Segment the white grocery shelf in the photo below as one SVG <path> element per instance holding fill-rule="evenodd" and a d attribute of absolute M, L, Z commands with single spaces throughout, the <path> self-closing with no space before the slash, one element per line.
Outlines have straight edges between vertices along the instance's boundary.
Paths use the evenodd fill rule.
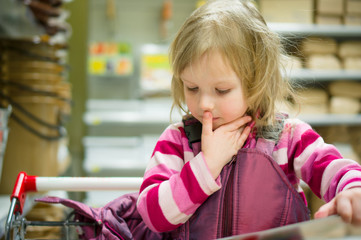
<path fill-rule="evenodd" d="M 130 111 L 123 111 L 115 110 L 113 111 L 96 111 L 86 112 L 84 116 L 84 122 L 88 125 L 92 125 L 94 126 L 104 124 L 120 123 L 132 125 L 147 124 L 165 124 L 170 122 L 169 115 L 159 112 L 155 114 L 149 114 L 144 112 Z"/>
<path fill-rule="evenodd" d="M 169 116 L 163 116 L 163 118 L 159 115 L 156 117 L 149 115 L 144 115 L 140 112 L 136 113 L 133 112 L 133 117 L 130 121 L 129 115 L 131 114 L 125 112 L 111 111 L 105 112 L 88 112 L 85 122 L 89 125 L 95 126 L 101 124 L 131 124 L 135 125 L 154 124 L 160 125 L 169 124 Z M 361 125 L 361 114 L 351 115 L 353 114 L 315 114 L 313 115 L 300 115 L 299 118 L 312 125 L 316 126 L 325 125 L 323 126 L 332 125 L 340 125 L 344 124 L 349 125 Z"/>
<path fill-rule="evenodd" d="M 160 135 L 145 135 L 137 137 L 112 137 L 90 136 L 84 137 L 83 140 L 85 156 L 83 164 L 83 168 L 88 176 L 120 176 L 131 173 L 143 175 L 147 164 L 151 156 L 159 136 Z"/>
<path fill-rule="evenodd" d="M 308 115 L 304 114 L 305 115 L 300 115 L 299 118 L 313 126 L 320 126 L 339 125 L 361 125 L 361 114 L 321 114 L 317 115 L 317 114 Z"/>
<path fill-rule="evenodd" d="M 129 159 L 124 158 L 115 160 L 116 159 L 109 159 L 105 157 L 96 159 L 92 158 L 84 158 L 83 168 L 85 172 L 86 176 L 108 177 L 109 176 L 141 176 L 144 174 L 147 164 L 147 162 L 142 159 L 137 159 L 137 160 L 129 158 Z M 149 161 L 150 157 L 149 155 L 147 160 Z"/>
<path fill-rule="evenodd" d="M 361 26 L 335 25 L 327 25 L 309 24 L 287 23 L 273 23 L 269 22 L 271 23 L 267 23 L 270 29 L 286 37 L 299 36 L 303 37 L 312 35 L 323 36 L 329 36 L 346 38 L 347 37 L 361 37 Z"/>
<path fill-rule="evenodd" d="M 170 112 L 172 104 L 170 98 L 163 98 L 161 99 L 131 100 L 88 100 L 87 105 L 87 111 L 84 115 L 83 120 L 89 126 L 94 126 L 104 124 L 120 123 L 129 125 L 162 124 L 168 124 L 172 121 L 178 121 L 182 118 L 176 109 L 173 112 L 171 117 Z"/>
<path fill-rule="evenodd" d="M 296 70 L 292 70 L 289 74 L 289 78 L 293 81 L 322 81 L 343 80 L 360 80 L 361 78 L 361 70 L 323 70 L 303 69 L 294 69 Z"/>

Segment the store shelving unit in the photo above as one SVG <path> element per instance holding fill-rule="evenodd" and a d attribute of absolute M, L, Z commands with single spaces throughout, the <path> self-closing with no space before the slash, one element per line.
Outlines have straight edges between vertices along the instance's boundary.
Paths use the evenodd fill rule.
<path fill-rule="evenodd" d="M 286 23 L 267 23 L 271 29 L 287 39 L 302 39 L 311 36 L 330 37 L 341 40 L 361 40 L 361 26 L 333 25 L 300 24 Z M 361 70 L 320 70 L 298 69 L 292 71 L 289 75 L 290 80 L 305 83 L 313 83 L 340 80 L 361 81 Z M 361 125 L 361 114 L 351 115 L 346 114 L 342 115 L 338 114 L 321 114 L 319 115 L 300 115 L 299 117 L 313 126 L 349 125 Z"/>
<path fill-rule="evenodd" d="M 89 126 L 93 126 L 101 124 L 131 124 L 135 125 L 154 124 L 159 124 L 164 125 L 169 123 L 169 111 L 171 104 L 167 98 L 159 101 L 135 100 L 124 101 L 118 105 L 132 106 L 132 110 L 112 109 L 108 103 L 102 105 L 107 105 L 107 109 L 99 107 L 94 107 L 95 105 L 102 106 L 101 101 L 93 100 L 88 101 L 88 111 L 84 117 L 84 122 Z M 346 39 L 361 39 L 361 27 L 355 26 L 335 25 L 325 26 L 327 25 L 304 24 L 276 23 L 268 23 L 270 28 L 281 35 L 287 38 L 302 38 L 310 36 L 325 36 Z M 290 81 L 307 82 L 318 82 L 323 81 L 346 80 L 361 81 L 361 70 L 318 70 L 301 69 L 290 72 Z M 328 114 L 316 116 L 302 116 L 300 117 L 312 125 L 317 126 L 348 124 L 356 125 L 361 123 L 361 115 L 343 115 Z M 180 119 L 177 115 L 175 119 Z"/>
<path fill-rule="evenodd" d="M 84 122 L 90 126 L 97 126 L 110 124 L 114 125 L 139 126 L 144 126 L 159 125 L 166 126 L 170 123 L 169 108 L 169 102 L 164 100 L 164 102 L 159 102 L 157 107 L 158 111 L 153 108 L 152 103 L 145 104 L 141 109 L 135 109 L 131 111 L 127 110 L 113 110 L 99 109 L 87 112 L 84 116 Z M 356 115 L 342 114 L 336 114 L 302 115 L 298 116 L 303 120 L 314 126 L 343 125 L 361 125 L 361 114 Z M 173 121 L 177 121 L 181 119 L 180 114 L 175 114 L 171 117 Z M 143 102 L 135 100 L 131 101 L 127 101 L 126 103 L 140 104 Z M 102 100 L 91 100 L 93 103 L 98 102 L 102 102 Z M 153 111 L 158 112 L 155 115 Z"/>
<path fill-rule="evenodd" d="M 130 149 L 121 144 L 116 144 L 127 139 L 126 135 L 120 139 L 114 134 L 114 138 L 108 139 L 110 145 L 117 145 L 117 149 L 124 148 L 124 152 L 116 153 L 125 156 L 128 151 L 142 152 L 146 156 L 140 157 L 141 161 L 137 161 L 129 158 L 127 162 L 123 161 L 116 165 L 109 162 L 99 167 L 103 170 L 103 174 L 114 174 L 118 171 L 124 170 L 125 165 L 133 166 L 133 169 L 126 169 L 126 171 L 137 173 L 141 173 L 145 167 L 147 162 L 146 158 L 151 153 L 152 147 L 156 140 L 156 136 L 161 135 L 161 130 L 168 126 L 171 120 L 175 123 L 181 119 L 181 114 L 174 110 L 172 116 L 170 116 L 170 111 L 172 104 L 170 97 L 154 99 L 108 100 L 89 99 L 87 102 L 87 111 L 83 117 L 84 123 L 91 129 L 111 128 L 110 133 L 116 129 L 121 129 L 122 133 L 129 131 L 135 135 L 129 137 L 129 142 L 134 141 L 138 142 Z M 291 41 L 304 38 L 310 36 L 327 36 L 339 39 L 361 39 L 361 27 L 337 26 L 327 26 L 296 24 L 283 24 L 270 23 L 269 26 L 275 31 Z M 300 69 L 289 72 L 289 79 L 303 84 L 315 84 L 344 79 L 344 80 L 361 81 L 361 71 L 331 70 L 318 70 Z M 321 114 L 317 115 L 299 115 L 299 118 L 316 127 L 339 125 L 348 125 L 350 126 L 361 125 L 361 114 L 355 115 Z M 96 141 L 104 141 L 95 134 L 95 138 L 91 145 L 88 139 L 85 148 L 91 150 L 96 148 L 99 144 L 92 145 Z M 84 167 L 89 171 L 96 166 L 90 158 L 84 160 Z M 145 140 L 144 135 L 137 135 L 141 129 L 145 129 L 146 133 L 154 135 Z M 135 129 L 134 133 L 131 129 Z M 94 131 L 98 133 L 102 131 Z"/>
<path fill-rule="evenodd" d="M 55 59 L 45 61 L 45 58 L 52 58 L 53 49 L 57 54 L 57 68 L 60 69 L 64 79 L 68 80 L 66 69 L 62 69 L 61 65 L 66 65 L 66 60 L 67 50 L 58 51 L 54 50 L 57 44 L 61 45 L 66 44 L 70 34 L 70 27 L 67 22 L 68 12 L 63 5 L 52 5 L 51 1 L 38 4 L 34 1 L 30 1 L 26 2 L 22 1 L 2 0 L 0 3 L 0 37 L 2 40 L 2 60 L 2 68 L 6 69 L 7 64 L 13 62 L 21 65 L 26 62 L 31 68 L 19 70 L 24 77 L 27 74 L 35 76 L 34 80 L 40 80 L 43 78 L 36 79 L 38 69 L 34 70 L 38 64 L 30 64 L 30 62 L 38 63 L 41 58 L 41 66 L 46 66 L 50 63 L 54 66 Z M 9 165 L 15 166 L 14 170 L 10 168 L 6 169 L 0 167 L 2 174 L 7 173 L 8 175 L 0 180 L 9 183 L 15 183 L 16 177 L 12 180 L 12 175 L 8 172 L 19 171 L 29 171 L 28 166 L 33 164 L 36 171 L 39 162 L 29 162 L 36 159 L 28 156 L 33 156 L 44 160 L 44 162 L 55 162 L 60 160 L 58 155 L 48 155 L 47 152 L 53 151 L 51 146 L 44 141 L 36 140 L 37 144 L 32 145 L 29 142 L 24 145 L 19 141 L 21 138 L 20 131 L 16 131 L 13 123 L 13 128 L 9 132 L 13 131 L 20 134 L 14 137 L 15 148 L 9 147 L 9 140 L 7 146 L 7 151 L 11 152 L 20 149 L 24 154 L 24 158 L 16 158 L 23 155 L 7 153 Z M 10 191 L 2 189 L 2 193 L 0 196 L 0 238 L 3 239 L 5 232 L 5 225 L 11 204 L 10 197 Z M 44 106 L 37 106 L 33 109 L 22 102 L 20 105 L 30 114 L 35 116 L 44 122 L 49 122 L 52 116 Z M 34 206 L 34 199 L 43 196 L 44 192 L 27 195 L 24 205 L 22 214 L 25 216 Z M 42 148 L 41 155 L 39 151 L 29 152 L 22 147 L 30 144 L 35 148 Z M 64 170 L 68 168 L 71 160 L 68 157 L 58 169 Z M 67 195 L 64 191 L 58 192 L 48 192 L 49 195 L 57 195 L 65 198 Z M 58 151 L 64 153 L 68 151 L 67 147 L 61 143 L 56 147 L 65 151 Z M 25 97 L 30 95 L 34 97 L 35 92 L 22 93 Z M 29 123 L 29 118 L 20 118 L 27 126 Z M 44 86 L 53 88 L 53 84 L 50 80 L 48 84 Z M 12 190 L 13 185 L 4 185 L 0 188 L 8 187 Z M 13 109 L 12 113 L 16 114 L 14 104 L 11 103 Z M 7 71 L 17 73 L 17 70 L 9 69 Z M 54 70 L 52 73 L 54 76 L 60 72 Z M 60 26 L 66 27 L 61 30 L 56 29 Z M 13 45 L 4 44 L 5 40 Z M 41 96 L 37 95 L 35 97 L 44 100 Z M 4 69 L 1 79 L 4 81 Z M 39 24 L 40 19 L 38 18 L 41 14 L 41 24 Z M 34 128 L 34 125 L 29 124 L 30 128 Z M 12 97 L 10 92 L 4 92 Z M 66 0 L 67 4 L 73 0 Z M 26 57 L 13 57 L 18 55 Z M 26 126 L 25 131 L 30 130 Z M 58 174 L 64 174 L 59 170 Z M 38 85 L 33 88 L 35 89 L 41 85 Z M 42 131 L 35 128 L 35 131 Z M 55 169 L 49 167 L 48 170 Z M 49 29 L 55 29 L 55 32 Z M 35 103 L 30 101 L 27 103 Z M 51 174 L 48 172 L 43 174 Z"/>

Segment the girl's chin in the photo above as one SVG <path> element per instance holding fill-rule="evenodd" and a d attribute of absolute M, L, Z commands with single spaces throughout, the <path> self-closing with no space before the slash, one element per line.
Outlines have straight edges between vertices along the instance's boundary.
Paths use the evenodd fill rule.
<path fill-rule="evenodd" d="M 223 125 L 223 124 L 215 122 L 213 122 L 213 130 L 215 130 L 221 126 Z"/>

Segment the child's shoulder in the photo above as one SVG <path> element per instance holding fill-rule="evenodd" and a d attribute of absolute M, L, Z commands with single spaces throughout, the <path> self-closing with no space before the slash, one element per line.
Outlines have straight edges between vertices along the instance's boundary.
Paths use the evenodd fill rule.
<path fill-rule="evenodd" d="M 163 140 L 171 138 L 173 139 L 175 138 L 179 139 L 183 137 L 185 135 L 184 130 L 184 125 L 182 121 L 178 122 L 171 123 L 166 129 L 165 129 L 161 135 L 160 139 Z"/>
<path fill-rule="evenodd" d="M 289 126 L 293 126 L 308 125 L 307 123 L 300 119 L 294 116 L 287 114 L 289 113 L 282 112 L 278 112 L 277 114 L 276 112 L 275 118 L 277 121 L 282 122 L 283 125 L 289 127 Z"/>
<path fill-rule="evenodd" d="M 176 121 L 178 122 L 174 122 L 170 123 L 168 127 L 166 128 L 169 129 L 177 129 L 182 128 L 184 127 L 184 123 L 181 121 Z"/>
<path fill-rule="evenodd" d="M 284 121 L 283 134 L 287 134 L 290 136 L 288 137 L 293 137 L 302 135 L 307 132 L 311 131 L 314 132 L 314 131 L 310 125 L 304 121 L 298 118 L 286 118 Z"/>
<path fill-rule="evenodd" d="M 298 118 L 294 117 L 288 117 L 290 118 L 285 118 L 284 120 L 284 124 L 285 128 L 311 128 L 311 126 L 309 124 L 302 120 Z"/>

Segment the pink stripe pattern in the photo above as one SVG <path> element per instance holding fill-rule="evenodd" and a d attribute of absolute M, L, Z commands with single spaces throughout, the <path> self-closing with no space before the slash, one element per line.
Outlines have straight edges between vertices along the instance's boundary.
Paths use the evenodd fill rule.
<path fill-rule="evenodd" d="M 195 157 L 189 146 L 184 130 L 183 123 L 178 123 L 169 126 L 161 135 L 153 153 L 145 173 L 137 204 L 138 210 L 148 227 L 157 232 L 164 232 L 174 230 L 189 219 L 203 202 L 212 194 L 222 187 L 219 179 L 212 178 L 202 152 Z M 286 119 L 282 134 L 271 155 L 285 173 L 289 180 L 307 204 L 306 199 L 300 184 L 300 180 L 306 183 L 315 194 L 329 202 L 338 192 L 350 187 L 361 186 L 361 166 L 354 161 L 343 159 L 338 150 L 332 145 L 326 144 L 323 140 L 308 124 L 296 119 Z M 254 138 L 250 138 L 247 148 L 252 148 L 256 146 Z"/>

